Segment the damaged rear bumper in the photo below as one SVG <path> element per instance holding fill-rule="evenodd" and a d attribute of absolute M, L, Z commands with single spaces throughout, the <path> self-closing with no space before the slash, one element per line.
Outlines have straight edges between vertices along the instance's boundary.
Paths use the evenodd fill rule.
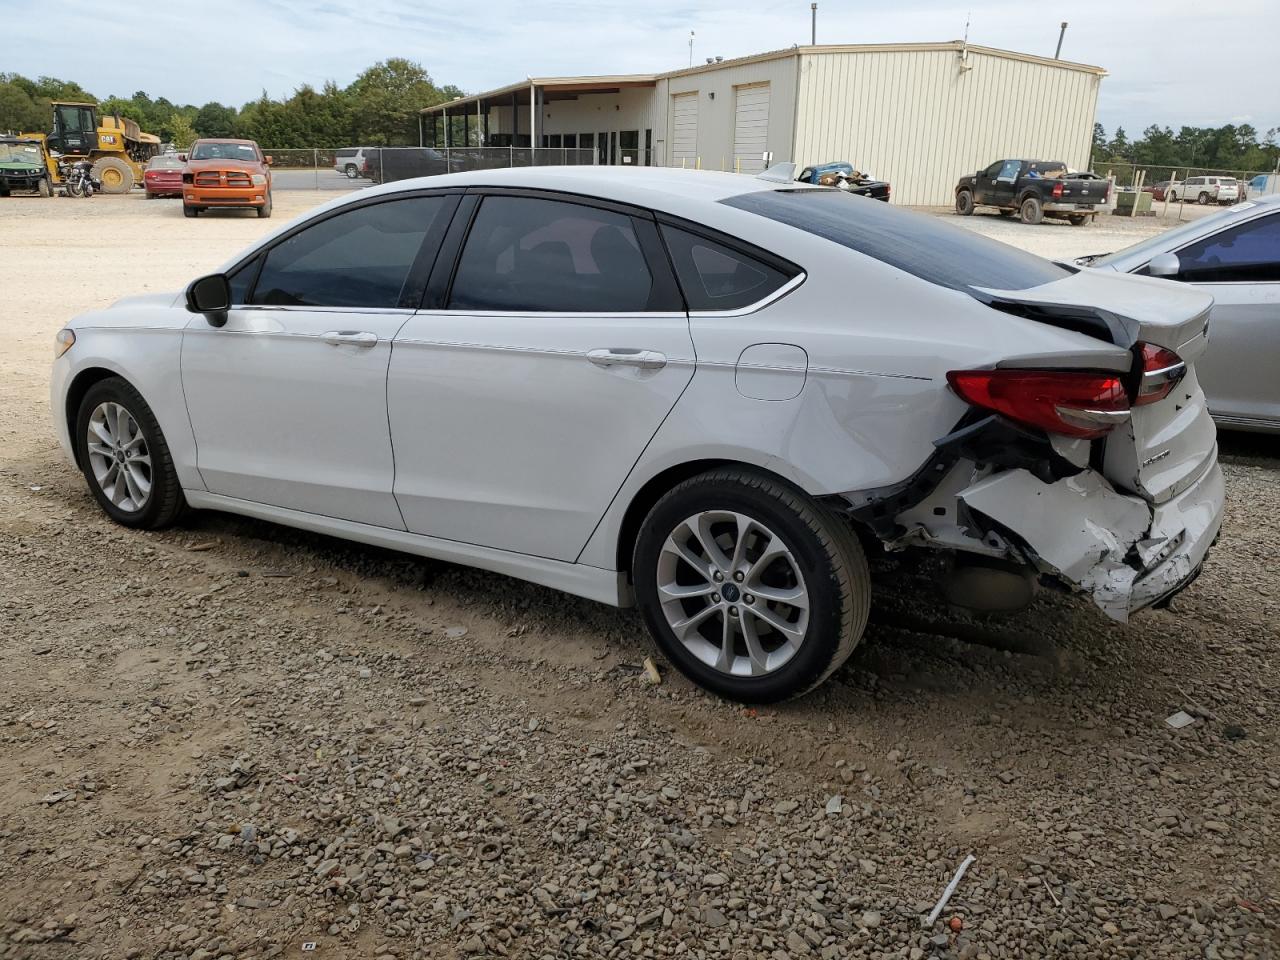
<path fill-rule="evenodd" d="M 1215 450 L 1198 481 L 1175 498 L 1155 506 L 1137 495 L 1118 493 L 1102 475 L 1090 469 L 1048 484 L 1025 470 L 1007 470 L 983 478 L 955 494 L 977 524 L 998 532 L 1036 568 L 1078 592 L 1087 593 L 1107 615 L 1123 623 L 1132 614 L 1168 598 L 1194 580 L 1221 526 L 1224 508 L 1224 481 Z"/>

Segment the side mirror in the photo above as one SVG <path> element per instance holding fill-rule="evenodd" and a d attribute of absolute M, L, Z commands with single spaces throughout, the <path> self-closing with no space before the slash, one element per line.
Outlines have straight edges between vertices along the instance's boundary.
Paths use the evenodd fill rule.
<path fill-rule="evenodd" d="M 186 299 L 187 309 L 191 312 L 204 314 L 209 324 L 214 327 L 222 327 L 227 321 L 227 314 L 231 304 L 231 293 L 228 278 L 222 273 L 206 275 L 191 282 L 186 291 Z"/>
<path fill-rule="evenodd" d="M 178 159 L 183 162 L 187 162 L 188 158 L 188 155 L 184 153 L 180 153 L 178 156 Z"/>
<path fill-rule="evenodd" d="M 264 157 L 265 165 L 271 166 L 273 162 L 272 156 L 268 155 Z"/>
<path fill-rule="evenodd" d="M 1182 269 L 1179 257 L 1176 253 L 1168 252 L 1155 255 L 1148 264 L 1148 274 L 1155 277 L 1175 277 L 1179 275 Z"/>

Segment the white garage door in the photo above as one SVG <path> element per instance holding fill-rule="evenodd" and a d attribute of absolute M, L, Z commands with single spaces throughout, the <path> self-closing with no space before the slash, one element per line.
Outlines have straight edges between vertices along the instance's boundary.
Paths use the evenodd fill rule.
<path fill-rule="evenodd" d="M 672 141 L 673 145 L 672 162 L 674 166 L 694 167 L 696 162 L 697 140 L 697 116 L 698 96 L 696 92 L 673 95 L 671 99 L 672 131 Z"/>
<path fill-rule="evenodd" d="M 737 169 L 744 173 L 757 173 L 765 169 L 763 155 L 767 147 L 767 140 L 770 104 L 770 87 L 768 83 L 736 87 L 734 156 Z"/>

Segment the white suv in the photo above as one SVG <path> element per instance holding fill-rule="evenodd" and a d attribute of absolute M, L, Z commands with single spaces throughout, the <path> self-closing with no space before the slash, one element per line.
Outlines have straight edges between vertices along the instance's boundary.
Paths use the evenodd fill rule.
<path fill-rule="evenodd" d="M 1240 185 L 1234 177 L 1200 176 L 1188 178 L 1185 182 L 1172 184 L 1168 192 L 1170 201 L 1175 201 L 1191 199 L 1203 205 L 1215 202 L 1224 205 L 1234 204 L 1240 197 Z"/>
<path fill-rule="evenodd" d="M 337 172 L 345 174 L 349 179 L 356 179 L 361 176 L 365 163 L 364 148 L 344 148 L 336 151 L 333 167 Z"/>

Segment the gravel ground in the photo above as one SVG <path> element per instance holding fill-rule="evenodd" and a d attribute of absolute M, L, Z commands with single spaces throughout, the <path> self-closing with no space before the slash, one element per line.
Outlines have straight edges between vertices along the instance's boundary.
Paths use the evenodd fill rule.
<path fill-rule="evenodd" d="M 1048 595 L 1021 616 L 985 623 L 949 610 L 935 599 L 924 570 L 876 560 L 881 591 L 865 641 L 846 667 L 815 695 L 781 708 L 745 709 L 707 698 L 667 668 L 652 686 L 640 666 L 647 650 L 639 617 L 514 581 L 219 514 L 196 515 L 164 534 L 133 533 L 108 523 L 57 450 L 46 411 L 51 336 L 71 315 L 132 292 L 173 288 L 323 196 L 280 194 L 273 222 L 232 213 L 184 221 L 176 203 L 102 197 L 87 201 L 12 199 L 0 207 L 0 283 L 11 309 L 0 327 L 0 866 L 0 958 L 208 959 L 297 956 L 378 958 L 623 956 L 712 958 L 955 957 L 1262 958 L 1280 955 L 1280 634 L 1280 442 L 1224 437 L 1229 519 L 1203 576 L 1171 606 L 1118 627 L 1085 605 Z M 1059 257 L 1097 251 L 1155 226 L 1031 228 L 978 216 L 958 223 Z M 924 919 L 963 858 L 977 858 L 936 925 Z M 1164 719 L 1181 708 L 1196 722 L 1174 731 Z"/>

